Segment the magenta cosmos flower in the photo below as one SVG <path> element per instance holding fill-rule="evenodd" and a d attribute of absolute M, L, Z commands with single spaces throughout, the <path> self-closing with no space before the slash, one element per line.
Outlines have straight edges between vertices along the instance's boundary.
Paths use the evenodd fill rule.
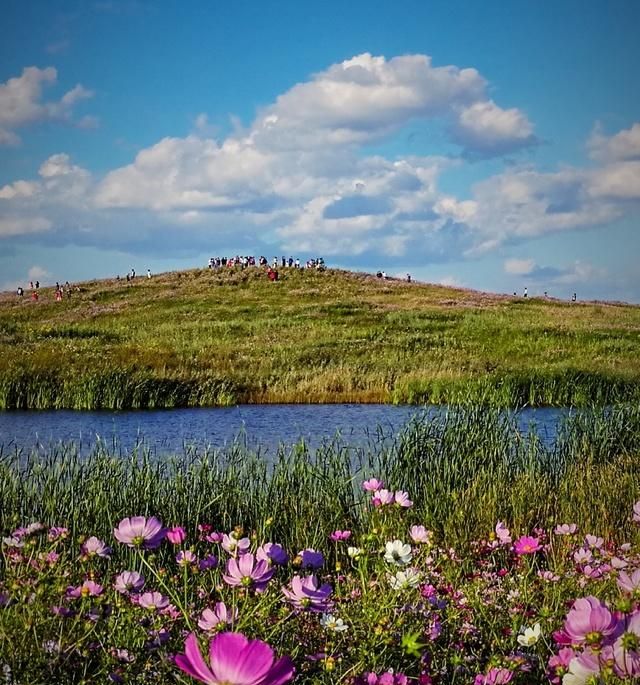
<path fill-rule="evenodd" d="M 212 639 L 209 646 L 209 665 L 203 658 L 195 636 L 192 632 L 185 641 L 185 654 L 178 654 L 175 658 L 176 665 L 191 677 L 208 685 L 281 685 L 293 679 L 295 670 L 291 659 L 286 656 L 275 661 L 273 651 L 269 645 L 259 640 L 248 640 L 243 634 L 226 632 L 219 634 Z"/>
<path fill-rule="evenodd" d="M 244 554 L 237 558 L 233 557 L 228 560 L 226 567 L 226 572 L 223 576 L 224 581 L 231 586 L 240 586 L 256 590 L 257 592 L 261 592 L 265 590 L 267 584 L 274 574 L 274 570 L 267 560 L 256 561 L 252 554 Z"/>
<path fill-rule="evenodd" d="M 167 530 L 166 535 L 167 538 L 171 544 L 178 545 L 182 544 L 186 538 L 186 532 L 184 528 L 180 526 L 175 526 Z"/>
<path fill-rule="evenodd" d="M 95 536 L 91 536 L 81 545 L 81 553 L 85 558 L 94 557 L 109 558 L 111 554 L 111 549 L 101 540 Z"/>
<path fill-rule="evenodd" d="M 119 523 L 118 528 L 114 529 L 114 537 L 120 542 L 130 547 L 149 549 L 155 549 L 160 545 L 166 534 L 166 529 L 164 529 L 161 521 L 155 517 L 147 518 L 139 516 L 135 517 L 125 518 Z"/>
<path fill-rule="evenodd" d="M 204 609 L 198 622 L 198 626 L 203 630 L 208 631 L 218 630 L 226 625 L 230 625 L 237 619 L 238 615 L 237 609 L 231 610 L 222 602 L 217 602 L 213 611 L 210 607 Z"/>
<path fill-rule="evenodd" d="M 141 591 L 144 586 L 145 581 L 142 575 L 135 571 L 124 571 L 115 577 L 114 588 L 117 592 L 124 594 L 131 592 L 134 593 Z"/>
<path fill-rule="evenodd" d="M 592 645 L 599 644 L 604 638 L 615 639 L 621 631 L 622 625 L 618 616 L 610 611 L 604 603 L 592 595 L 575 601 L 566 618 L 563 632 L 569 639 L 571 644 L 580 644 L 587 643 Z"/>
<path fill-rule="evenodd" d="M 380 480 L 376 478 L 370 478 L 362 483 L 363 489 L 368 492 L 374 492 L 383 488 L 384 488 L 384 483 Z"/>
<path fill-rule="evenodd" d="M 523 555 L 532 554 L 540 550 L 541 548 L 540 542 L 538 538 L 529 536 L 521 536 L 514 544 L 514 550 L 517 555 Z"/>

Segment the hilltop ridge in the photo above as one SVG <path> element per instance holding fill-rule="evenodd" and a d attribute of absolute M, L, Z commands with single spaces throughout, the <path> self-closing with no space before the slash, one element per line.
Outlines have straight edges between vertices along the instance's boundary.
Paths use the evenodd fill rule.
<path fill-rule="evenodd" d="M 132 281 L 109 279 L 80 282 L 62 302 L 55 302 L 52 289 L 43 288 L 38 303 L 8 293 L 0 297 L 0 408 L 106 408 L 200 406 L 246 402 L 451 402 L 472 399 L 500 405 L 562 405 L 608 402 L 637 395 L 640 384 L 640 307 L 621 303 L 575 302 L 499 295 L 446 286 L 379 278 L 369 274 L 335 270 L 281 269 L 278 282 L 270 282 L 263 268 L 199 269 L 139 277 Z"/>

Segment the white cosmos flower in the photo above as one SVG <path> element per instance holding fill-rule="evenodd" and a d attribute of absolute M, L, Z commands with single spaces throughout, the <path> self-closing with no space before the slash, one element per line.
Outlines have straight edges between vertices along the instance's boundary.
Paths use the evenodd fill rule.
<path fill-rule="evenodd" d="M 421 574 L 416 568 L 408 568 L 403 571 L 399 571 L 394 575 L 389 574 L 388 577 L 389 583 L 392 589 L 399 591 L 408 588 L 414 588 L 419 586 Z"/>
<path fill-rule="evenodd" d="M 362 549 L 354 546 L 349 546 L 347 549 L 347 553 L 350 558 L 355 559 L 356 559 L 362 555 L 363 551 Z"/>
<path fill-rule="evenodd" d="M 331 630 L 337 632 L 342 632 L 348 630 L 348 627 L 341 618 L 337 618 L 331 614 L 323 614 L 320 620 L 321 625 L 326 629 Z"/>
<path fill-rule="evenodd" d="M 385 552 L 384 559 L 388 562 L 400 566 L 405 566 L 409 564 L 412 558 L 411 547 L 409 544 L 404 543 L 400 540 L 396 539 L 395 541 L 385 543 Z"/>
<path fill-rule="evenodd" d="M 522 627 L 521 632 L 517 637 L 518 643 L 522 646 L 527 647 L 535 645 L 538 641 L 540 637 L 541 633 L 541 628 L 539 623 L 536 623 L 533 628 L 527 627 Z"/>

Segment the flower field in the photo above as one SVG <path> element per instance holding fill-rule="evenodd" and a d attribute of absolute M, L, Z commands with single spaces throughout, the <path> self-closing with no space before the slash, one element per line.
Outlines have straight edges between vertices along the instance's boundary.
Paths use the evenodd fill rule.
<path fill-rule="evenodd" d="M 33 523 L 10 532 L 2 541 L 4 576 L 0 588 L 0 666 L 5 683 L 137 683 L 202 682 L 212 685 L 276 685 L 282 683 L 467 683 L 477 685 L 548 682 L 565 684 L 635 682 L 640 676 L 640 556 L 637 544 L 612 542 L 564 521 L 550 530 L 513 531 L 501 520 L 461 558 L 455 549 L 435 545 L 432 533 L 416 520 L 409 492 L 386 489 L 384 483 L 373 477 L 362 484 L 369 526 L 362 535 L 346 530 L 328 531 L 324 550 L 292 550 L 239 528 L 224 532 L 207 523 L 191 531 L 177 525 L 166 527 L 156 517 L 124 517 L 106 541 L 93 536 L 73 539 L 66 528 Z M 628 514 L 634 522 L 640 521 L 640 502 Z"/>
<path fill-rule="evenodd" d="M 148 455 L 113 455 L 103 448 L 85 458 L 66 448 L 33 455 L 0 453 L 0 682 L 15 685 L 98 683 L 206 683 L 224 685 L 275 685 L 279 683 L 422 684 L 640 683 L 640 409 L 629 405 L 572 417 L 551 447 L 521 434 L 497 415 L 466 409 L 443 419 L 411 426 L 393 441 L 356 452 L 334 443 L 312 453 L 299 446 L 281 452 L 271 464 L 236 447 L 224 454 L 188 455 L 170 462 L 155 461 Z"/>

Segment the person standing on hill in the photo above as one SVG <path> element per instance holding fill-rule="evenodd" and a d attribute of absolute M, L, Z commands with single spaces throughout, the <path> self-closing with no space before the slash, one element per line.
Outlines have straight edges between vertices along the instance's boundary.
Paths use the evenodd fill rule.
<path fill-rule="evenodd" d="M 524 289 L 523 296 L 524 298 L 528 298 L 528 290 L 526 286 Z"/>
<path fill-rule="evenodd" d="M 150 269 L 147 269 L 147 278 L 150 279 L 151 279 L 151 273 Z"/>

